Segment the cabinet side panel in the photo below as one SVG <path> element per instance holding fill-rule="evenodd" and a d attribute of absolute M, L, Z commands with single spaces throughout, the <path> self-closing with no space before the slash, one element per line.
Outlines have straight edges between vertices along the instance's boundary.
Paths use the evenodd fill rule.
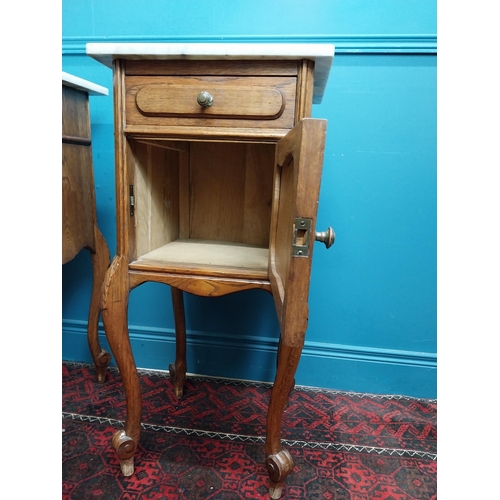
<path fill-rule="evenodd" d="M 88 97 L 87 93 L 73 88 L 62 85 L 62 136 L 66 136 L 90 139 L 91 135 L 90 128 L 89 114 Z"/>
<path fill-rule="evenodd" d="M 186 143 L 186 151 L 179 151 L 179 188 L 178 192 L 179 200 L 179 238 L 185 239 L 189 238 L 190 224 L 189 180 L 189 160 L 190 156 L 189 149 L 189 143 Z"/>
<path fill-rule="evenodd" d="M 85 247 L 95 249 L 94 226 L 94 219 L 95 207 L 91 150 L 90 146 L 82 146 L 62 143 L 62 243 L 63 263 L 68 262 L 77 255 L 79 251 Z"/>
<path fill-rule="evenodd" d="M 136 239 L 137 257 L 153 250 L 174 240 L 179 237 L 179 152 L 136 142 L 131 142 L 135 160 L 135 184 L 134 188 L 135 206 L 135 212 L 134 216 Z"/>
<path fill-rule="evenodd" d="M 128 248 L 128 256 L 130 262 L 137 258 L 137 244 L 136 231 L 135 218 L 130 215 L 131 210 L 130 203 L 131 201 L 130 196 L 134 195 L 137 189 L 136 182 L 136 161 L 133 148 L 130 140 L 125 140 L 124 154 L 125 160 L 125 168 L 126 176 L 123 177 L 126 179 L 126 187 L 128 196 L 127 203 L 128 209 L 125 215 L 128 221 L 127 226 Z"/>

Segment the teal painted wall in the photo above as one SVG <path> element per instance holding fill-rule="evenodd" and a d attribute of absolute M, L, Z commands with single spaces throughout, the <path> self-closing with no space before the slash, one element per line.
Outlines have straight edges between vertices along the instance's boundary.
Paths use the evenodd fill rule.
<path fill-rule="evenodd" d="M 298 384 L 374 393 L 392 393 L 436 398 L 436 0 L 358 0 L 260 1 L 120 1 L 62 0 L 62 70 L 109 88 L 110 97 L 90 97 L 98 222 L 113 255 L 116 249 L 112 93 L 112 71 L 85 55 L 85 42 L 125 41 L 329 42 L 337 48 L 323 103 L 313 106 L 313 117 L 328 119 L 327 141 L 318 215 L 318 228 L 334 227 L 338 239 L 329 251 L 318 244 L 315 250 L 310 292 L 310 318 L 304 351 L 296 377 Z M 272 298 L 262 291 L 250 291 L 216 299 L 186 297 L 189 372 L 258 380 L 273 380 L 278 326 Z M 164 285 L 149 283 L 131 291 L 129 311 L 130 334 L 138 367 L 165 369 L 174 358 L 173 321 L 169 289 Z M 63 267 L 62 298 L 62 359 L 91 362 L 85 331 L 91 284 L 91 259 L 85 250 Z"/>

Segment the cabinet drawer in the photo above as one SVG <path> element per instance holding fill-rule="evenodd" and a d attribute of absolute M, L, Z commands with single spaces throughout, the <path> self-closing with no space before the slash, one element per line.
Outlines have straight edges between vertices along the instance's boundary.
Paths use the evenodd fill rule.
<path fill-rule="evenodd" d="M 296 77 L 290 76 L 265 77 L 239 76 L 126 76 L 126 125 L 164 127 L 175 126 L 206 127 L 231 127 L 289 129 L 293 128 L 296 90 Z M 199 104 L 198 97 L 201 92 L 206 92 L 213 100 L 212 105 L 205 107 Z"/>

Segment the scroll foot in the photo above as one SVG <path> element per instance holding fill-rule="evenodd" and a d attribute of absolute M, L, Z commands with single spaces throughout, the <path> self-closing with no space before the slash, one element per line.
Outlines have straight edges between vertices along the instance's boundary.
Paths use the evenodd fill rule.
<path fill-rule="evenodd" d="M 269 493 L 271 499 L 276 500 L 281 497 L 284 482 L 289 473 L 293 470 L 293 460 L 290 454 L 287 450 L 281 450 L 280 452 L 274 455 L 270 455 L 266 460 L 266 468 L 268 472 L 270 480 Z"/>
<path fill-rule="evenodd" d="M 136 448 L 136 444 L 133 439 L 126 435 L 124 430 L 116 431 L 112 439 L 112 444 L 120 460 L 120 466 L 122 474 L 127 477 L 132 475 L 134 472 L 134 455 Z"/>
<path fill-rule="evenodd" d="M 111 360 L 111 355 L 106 350 L 102 349 L 96 357 L 95 361 L 97 380 L 98 383 L 103 384 L 105 381 L 107 368 Z"/>

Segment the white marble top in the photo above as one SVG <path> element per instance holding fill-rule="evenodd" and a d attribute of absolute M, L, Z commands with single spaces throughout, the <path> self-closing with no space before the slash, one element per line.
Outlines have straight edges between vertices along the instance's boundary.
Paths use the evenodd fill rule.
<path fill-rule="evenodd" d="M 108 89 L 97 84 L 91 82 L 87 80 L 75 76 L 65 72 L 62 72 L 62 84 L 81 90 L 86 91 L 90 95 L 108 95 Z"/>
<path fill-rule="evenodd" d="M 317 103 L 321 102 L 333 59 L 335 47 L 331 44 L 259 43 L 88 43 L 85 48 L 88 55 L 110 68 L 114 59 L 189 59 L 194 60 L 237 59 L 256 60 L 285 59 L 289 60 L 304 59 L 310 59 L 315 61 L 314 89 L 313 102 Z"/>

